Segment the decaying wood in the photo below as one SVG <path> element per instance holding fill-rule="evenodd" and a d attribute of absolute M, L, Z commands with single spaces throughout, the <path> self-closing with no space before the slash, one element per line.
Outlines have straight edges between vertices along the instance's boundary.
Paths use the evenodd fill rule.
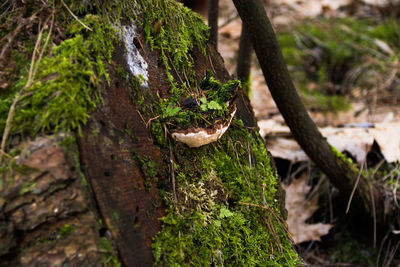
<path fill-rule="evenodd" d="M 157 172 L 156 177 L 157 183 L 167 184 L 171 186 L 168 163 L 157 146 L 153 143 L 151 135 L 145 122 L 151 120 L 151 116 L 141 115 L 140 110 L 141 106 L 132 101 L 132 90 L 129 85 L 115 73 L 110 72 L 110 86 L 104 85 L 102 92 L 104 104 L 95 110 L 88 122 L 83 128 L 83 137 L 79 138 L 80 155 L 88 178 L 93 188 L 97 204 L 107 227 L 110 231 L 117 246 L 123 263 L 128 266 L 151 266 L 153 260 L 152 239 L 161 228 L 160 217 L 164 216 L 164 208 L 155 182 L 149 180 L 143 172 L 141 164 L 138 158 L 146 158 L 156 163 Z M 147 93 L 166 97 L 169 93 L 169 84 L 163 69 L 158 63 L 158 52 L 150 50 L 148 44 L 143 43 L 140 52 L 148 64 L 149 79 Z M 194 69 L 199 82 L 204 76 L 207 69 L 213 68 L 216 73 L 216 78 L 223 82 L 229 81 L 230 77 L 225 68 L 222 59 L 213 46 L 209 46 L 207 50 L 209 57 L 205 57 L 197 48 L 192 53 Z M 248 127 L 256 127 L 254 115 L 247 97 L 239 95 L 237 102 L 238 109 L 237 114 Z M 126 67 L 125 48 L 120 46 L 116 50 L 113 62 Z M 129 128 L 134 136 L 121 129 Z M 151 105 L 151 101 L 146 101 L 141 105 Z M 139 33 L 139 38 L 144 39 L 143 33 Z"/>
<path fill-rule="evenodd" d="M 70 136 L 63 134 L 55 136 L 43 136 L 22 145 L 23 149 L 20 156 L 15 160 L 15 164 L 20 167 L 2 173 L 3 184 L 0 189 L 0 266 L 60 266 L 64 264 L 70 264 L 76 266 L 82 266 L 85 262 L 98 263 L 102 262 L 103 256 L 108 256 L 107 252 L 102 251 L 99 246 L 101 237 L 99 233 L 100 227 L 88 189 L 79 173 L 79 164 L 74 156 L 78 153 L 76 147 L 69 147 L 67 152 L 60 143 Z M 20 170 L 23 165 L 24 171 Z"/>

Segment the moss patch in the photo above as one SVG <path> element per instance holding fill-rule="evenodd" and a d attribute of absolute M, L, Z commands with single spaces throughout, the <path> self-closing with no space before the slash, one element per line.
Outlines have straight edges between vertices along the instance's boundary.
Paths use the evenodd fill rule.
<path fill-rule="evenodd" d="M 78 22 L 70 23 L 68 33 L 72 37 L 53 47 L 48 53 L 48 56 L 43 58 L 39 66 L 37 76 L 32 86 L 26 90 L 18 103 L 12 125 L 12 134 L 21 133 L 27 133 L 33 136 L 38 132 L 43 130 L 62 131 L 80 130 L 80 125 L 86 123 L 90 113 L 101 100 L 98 89 L 103 77 L 108 82 L 108 76 L 105 64 L 110 61 L 113 49 L 112 40 L 116 38 L 112 28 L 101 22 L 100 17 L 89 15 L 83 20 L 86 25 L 93 26 L 93 32 L 88 31 Z M 15 95 L 24 85 L 27 79 L 27 73 L 23 73 L 8 97 L 0 99 L 0 131 L 4 130 L 5 122 L 9 108 Z"/>
<path fill-rule="evenodd" d="M 237 266 L 249 265 L 254 266 L 297 266 L 301 264 L 288 239 L 281 221 L 279 207 L 276 197 L 277 191 L 277 180 L 276 173 L 272 170 L 266 150 L 259 136 L 252 134 L 244 129 L 241 121 L 237 121 L 230 128 L 228 134 L 212 145 L 194 149 L 187 149 L 179 155 L 175 167 L 177 173 L 176 198 L 171 194 L 166 194 L 165 198 L 170 207 L 167 214 L 163 219 L 163 229 L 156 237 L 153 246 L 156 260 L 155 265 L 181 266 L 208 266 L 212 265 Z M 190 169 L 196 171 L 189 176 L 186 168 L 191 161 Z M 192 165 L 196 164 L 197 168 Z"/>
<path fill-rule="evenodd" d="M 208 122 L 224 117 L 227 107 L 226 102 L 233 97 L 232 87 L 239 87 L 238 81 L 230 81 L 224 84 L 214 78 L 209 71 L 203 80 L 196 82 L 190 51 L 193 44 L 204 52 L 205 46 L 206 27 L 202 20 L 181 5 L 171 1 L 136 1 L 144 11 L 142 24 L 146 34 L 146 40 L 152 47 L 160 52 L 160 60 L 164 65 L 170 84 L 170 96 L 153 105 L 154 116 L 158 118 L 152 121 L 151 131 L 157 144 L 161 145 L 165 155 L 169 154 L 168 143 L 172 142 L 174 158 L 171 162 L 175 187 L 162 190 L 165 201 L 169 207 L 166 216 L 162 218 L 163 227 L 154 240 L 153 246 L 156 266 L 206 266 L 215 265 L 236 266 L 248 265 L 297 266 L 301 264 L 288 239 L 281 220 L 277 196 L 277 177 L 270 164 L 268 155 L 259 135 L 247 130 L 240 121 L 234 121 L 227 134 L 217 142 L 203 147 L 192 149 L 168 139 L 164 129 L 179 127 L 204 126 L 209 124 L 203 120 L 209 118 L 210 112 L 217 115 Z M 192 107 L 190 102 L 195 102 Z"/>
<path fill-rule="evenodd" d="M 171 86 L 171 92 L 174 97 L 178 97 L 183 91 L 192 92 L 191 84 L 195 83 L 195 74 L 192 69 L 193 65 L 193 60 L 190 54 L 191 49 L 195 46 L 205 53 L 205 49 L 208 36 L 208 28 L 203 22 L 202 18 L 181 4 L 174 1 L 157 1 L 137 0 L 136 2 L 139 6 L 144 18 L 142 25 L 146 35 L 146 40 L 150 45 L 152 49 L 157 49 L 160 53 L 160 59 L 164 65 L 167 76 Z M 180 76 L 180 80 L 187 80 L 179 86 L 172 74 Z M 178 87 L 182 87 L 186 90 L 179 90 Z"/>
<path fill-rule="evenodd" d="M 119 260 L 117 252 L 112 244 L 110 240 L 105 237 L 102 237 L 97 245 L 98 245 L 98 247 L 102 252 L 102 262 L 103 266 L 110 267 L 119 267 L 121 266 L 121 262 Z"/>

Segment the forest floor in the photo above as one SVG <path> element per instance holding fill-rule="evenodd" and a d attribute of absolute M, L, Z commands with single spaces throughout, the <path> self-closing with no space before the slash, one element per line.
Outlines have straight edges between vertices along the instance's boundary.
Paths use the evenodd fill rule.
<path fill-rule="evenodd" d="M 265 0 L 267 12 L 273 23 L 283 51 L 296 86 L 312 117 L 331 144 L 367 169 L 385 163 L 395 172 L 399 174 L 400 148 L 400 141 L 398 135 L 400 131 L 400 91 L 399 87 L 396 42 L 400 41 L 400 28 L 396 22 L 389 22 L 394 31 L 389 30 L 383 26 L 395 10 L 384 1 L 314 0 L 305 1 L 283 0 Z M 300 221 L 291 234 L 299 241 L 299 252 L 306 262 L 313 266 L 399 266 L 399 243 L 388 244 L 385 239 L 374 244 L 372 240 L 373 234 L 369 226 L 355 228 L 350 215 L 343 214 L 348 201 L 338 198 L 337 192 L 320 172 L 312 167 L 307 157 L 293 139 L 269 92 L 255 55 L 253 53 L 251 75 L 251 102 L 258 120 L 261 134 L 266 140 L 268 148 L 274 157 L 280 174 L 287 186 L 294 179 L 292 191 L 286 187 L 287 192 L 298 191 L 296 196 L 309 203 L 298 205 L 287 195 L 287 206 L 289 213 L 310 213 L 307 221 Z M 237 54 L 241 32 L 241 21 L 232 2 L 228 0 L 220 0 L 219 37 L 218 49 L 225 61 L 225 65 L 231 74 L 235 75 Z M 336 40 L 328 39 L 333 37 L 322 32 L 335 32 L 337 27 L 341 29 L 350 37 L 338 35 Z M 292 38 L 286 36 L 293 36 L 294 47 L 287 46 L 285 40 Z M 393 178 L 396 183 L 392 190 L 398 190 L 399 175 Z M 318 44 L 313 47 L 307 47 L 306 39 Z M 371 29 L 372 35 L 363 33 L 363 27 Z M 392 33 L 397 38 L 393 44 L 389 39 Z M 356 53 L 357 57 L 345 56 L 346 52 L 352 54 Z M 350 42 L 353 48 L 349 49 L 343 45 Z M 293 48 L 306 51 L 299 55 Z M 367 25 L 357 25 L 363 20 L 368 21 Z M 388 67 L 387 62 L 392 62 L 396 67 Z M 322 52 L 329 51 L 329 59 Z M 365 53 L 366 46 L 371 48 L 369 52 Z M 382 33 L 378 33 L 378 29 L 385 28 Z M 290 211 L 290 205 L 298 207 Z M 317 62 L 326 60 L 328 63 Z M 299 237 L 305 233 L 306 237 Z"/>

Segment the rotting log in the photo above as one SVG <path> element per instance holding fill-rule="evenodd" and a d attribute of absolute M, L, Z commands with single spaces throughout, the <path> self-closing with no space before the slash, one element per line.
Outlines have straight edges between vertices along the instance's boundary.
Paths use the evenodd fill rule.
<path fill-rule="evenodd" d="M 151 266 L 153 259 L 152 240 L 156 233 L 161 230 L 161 222 L 159 218 L 165 215 L 164 211 L 165 207 L 157 189 L 157 183 L 171 185 L 166 157 L 154 143 L 147 124 L 152 118 L 148 116 L 142 115 L 140 109 L 142 105 L 152 105 L 148 98 L 140 105 L 131 100 L 135 97 L 131 87 L 113 71 L 110 71 L 110 86 L 103 84 L 102 91 L 103 105 L 98 107 L 92 114 L 86 125 L 82 127 L 83 136 L 78 138 L 79 150 L 83 168 L 92 187 L 96 201 L 105 223 L 110 231 L 118 248 L 122 262 L 127 266 Z M 169 84 L 164 70 L 158 63 L 158 51 L 151 51 L 148 44 L 142 41 L 142 45 L 139 49 L 149 67 L 149 87 L 158 90 L 147 92 L 154 95 L 157 91 L 162 96 L 169 96 Z M 214 69 L 218 80 L 227 81 L 230 77 L 224 66 L 223 59 L 210 44 L 207 49 L 208 58 L 204 57 L 198 49 L 194 49 L 192 56 L 195 63 L 194 70 L 199 80 L 203 77 L 207 69 Z M 247 127 L 256 128 L 256 121 L 248 99 L 241 91 L 237 101 L 238 109 L 237 116 L 241 118 Z M 149 181 L 150 177 L 146 177 L 138 157 L 148 160 L 156 164 L 157 173 L 154 181 Z M 127 67 L 125 58 L 126 52 L 124 46 L 116 46 L 113 60 L 114 64 Z M 137 38 L 144 40 L 143 32 L 139 32 Z"/>
<path fill-rule="evenodd" d="M 298 266 L 300 260 L 291 243 L 282 218 L 280 193 L 276 173 L 272 166 L 268 153 L 257 131 L 257 125 L 247 96 L 241 92 L 236 93 L 239 83 L 231 79 L 214 47 L 206 43 L 207 28 L 201 18 L 173 0 L 96 1 L 96 5 L 89 4 L 69 9 L 64 8 L 72 2 L 56 2 L 53 11 L 43 1 L 37 8 L 41 17 L 47 17 L 48 12 L 55 12 L 56 25 L 47 20 L 42 29 L 57 45 L 46 51 L 42 48 L 43 60 L 37 67 L 38 71 L 33 90 L 17 103 L 6 148 L 0 159 L 7 164 L 2 173 L 14 175 L 14 160 L 29 153 L 21 153 L 17 146 L 22 140 L 31 136 L 38 138 L 48 133 L 63 134 L 63 130 L 76 133 L 76 137 L 68 139 L 69 152 L 80 152 L 72 154 L 73 164 L 58 164 L 70 171 L 72 178 L 63 179 L 63 175 L 57 172 L 48 180 L 49 170 L 37 166 L 40 172 L 27 177 L 28 182 L 9 187 L 4 181 L 1 185 L 0 212 L 1 235 L 8 241 L 0 256 L 4 263 L 16 265 L 40 260 L 40 264 L 61 266 L 65 264 L 106 264 L 116 266 L 121 263 L 126 266 L 175 265 L 195 264 L 199 266 L 222 265 L 243 265 L 249 260 L 262 264 Z M 191 96 L 199 100 L 208 92 L 219 94 L 226 85 L 235 85 L 229 96 L 235 100 L 238 110 L 228 130 L 218 141 L 199 148 L 190 148 L 169 138 L 168 127 L 176 122 L 164 113 L 167 107 L 181 108 L 184 100 Z M 18 225 L 37 203 L 52 210 L 44 211 L 45 219 L 34 225 Z M 59 238 L 69 234 L 85 245 L 81 238 L 88 238 L 88 247 L 60 246 L 68 238 Z M 40 198 L 42 179 L 57 186 Z M 53 206 L 52 199 L 58 193 L 68 201 Z M 212 81 L 216 88 L 200 88 L 201 81 Z M 41 232 L 37 229 L 56 233 L 41 241 Z M 81 193 L 88 189 L 89 184 L 88 202 L 81 201 Z M 50 113 L 48 108 L 63 106 L 67 102 L 71 105 Z M 60 26 L 69 23 L 71 28 L 68 35 L 59 33 L 67 29 Z M 198 106 L 196 115 L 212 114 L 210 107 L 205 113 Z M 25 6 L 19 2 L 12 2 L 16 9 L 25 10 Z M 57 27 L 57 36 L 50 35 L 50 25 Z M 90 243 L 91 238 L 98 242 L 108 241 L 105 246 Z M 68 191 L 71 185 L 78 185 L 80 181 L 88 183 Z M 79 220 L 88 211 L 91 221 Z M 4 102 L 11 103 L 13 94 L 9 94 Z M 38 113 L 28 112 L 34 103 Z M 35 251 L 36 242 L 45 250 Z M 73 15 L 80 11 L 79 22 Z M 221 109 L 226 103 L 221 101 L 217 106 Z M 140 72 L 140 68 L 145 66 L 148 72 Z M 220 117 L 213 118 L 217 122 L 225 119 Z M 18 83 L 24 83 L 23 73 Z M 54 147 L 50 137 L 45 139 Z M 25 124 L 16 126 L 16 120 Z M 37 126 L 36 130 L 29 129 L 33 125 Z M 53 218 L 55 212 L 61 216 Z M 35 145 L 41 147 L 44 142 Z"/>

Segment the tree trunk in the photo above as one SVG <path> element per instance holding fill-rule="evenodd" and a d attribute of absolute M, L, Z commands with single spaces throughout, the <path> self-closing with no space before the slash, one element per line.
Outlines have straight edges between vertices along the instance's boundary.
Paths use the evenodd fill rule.
<path fill-rule="evenodd" d="M 250 89 L 250 84 L 249 86 L 250 80 L 251 65 L 252 53 L 253 49 L 252 47 L 251 40 L 249 34 L 244 25 L 242 25 L 241 35 L 240 39 L 238 55 L 237 66 L 237 78 L 241 81 L 246 92 L 249 93 Z"/>
<path fill-rule="evenodd" d="M 301 263 L 290 242 L 280 211 L 281 201 L 279 186 L 266 149 L 257 131 L 255 118 L 247 96 L 239 91 L 236 96 L 236 82 L 231 80 L 216 49 L 205 42 L 206 28 L 201 18 L 169 0 L 132 2 L 108 1 L 69 10 L 65 8 L 66 3 L 55 3 L 55 25 L 48 19 L 50 10 L 45 3 L 21 13 L 28 16 L 39 10 L 35 15 L 44 19 L 35 21 L 35 26 L 44 21 L 44 29 L 57 45 L 50 49 L 39 66 L 33 91 L 17 103 L 6 151 L 2 151 L 2 176 L 0 204 L 0 234 L 2 238 L 0 254 L 1 265 L 50 265 L 54 266 L 96 264 L 116 266 L 121 263 L 126 266 L 194 265 L 198 266 L 243 265 L 250 261 L 257 265 L 278 265 L 297 266 Z M 199 99 L 212 90 L 217 94 L 224 88 L 230 89 L 229 114 L 237 107 L 237 112 L 227 131 L 218 141 L 196 148 L 192 148 L 171 138 L 171 125 L 177 124 L 172 112 L 188 110 L 184 104 L 188 98 Z M 15 123 L 33 107 L 37 109 L 34 117 L 22 117 L 28 126 L 45 121 L 46 116 L 58 115 L 39 132 L 27 132 L 38 139 L 22 152 L 14 149 L 26 136 Z M 76 139 L 71 137 L 65 141 L 48 137 L 38 137 L 50 132 L 65 136 L 59 125 L 72 120 L 69 130 L 76 132 Z M 74 99 L 74 109 L 50 114 L 45 111 L 50 107 L 63 106 L 70 98 Z M 70 115 L 86 109 L 84 117 L 88 119 L 77 126 Z M 52 25 L 61 33 L 69 23 L 71 27 L 69 34 L 53 36 L 49 33 Z M 90 88 L 92 97 L 102 101 L 93 102 L 79 94 L 86 88 Z M 66 69 L 58 69 L 58 64 L 50 64 L 55 59 L 70 66 Z M 205 116 L 212 112 L 212 107 L 202 114 L 199 107 L 195 106 L 196 115 Z M 76 83 L 79 89 L 73 96 L 68 85 Z M 225 112 L 214 119 L 215 126 L 224 120 Z M 211 84 L 204 90 L 199 87 L 202 82 Z M 213 102 L 221 109 L 226 102 Z M 79 21 L 70 14 L 80 12 Z M 207 126 L 204 131 L 208 134 L 214 126 Z M 4 103 L 11 105 L 13 94 Z M 52 102 L 65 95 L 64 101 Z M 21 43 L 10 47 L 25 47 Z M 4 122 L 6 117 L 2 114 L 0 122 Z M 15 2 L 15 11 L 21 7 Z M 53 86 L 59 81 L 63 86 Z M 40 154 L 34 152 L 44 148 Z M 113 39 L 113 48 L 109 43 Z"/>
<path fill-rule="evenodd" d="M 233 1 L 246 28 L 250 34 L 252 42 L 254 48 L 268 86 L 272 96 L 280 112 L 284 118 L 294 137 L 302 148 L 310 158 L 329 178 L 333 185 L 336 186 L 344 197 L 349 198 L 357 180 L 358 174 L 358 170 L 351 165 L 345 158 L 335 154 L 332 148 L 321 134 L 307 112 L 294 86 L 288 71 L 279 46 L 272 26 L 266 14 L 263 4 L 261 0 L 233 0 Z M 370 185 L 365 177 L 361 176 L 357 188 L 354 194 L 352 205 L 355 211 L 363 211 L 364 214 L 368 214 L 372 217 L 375 211 L 379 220 L 383 223 L 385 215 L 383 209 L 373 210 L 373 201 L 375 201 L 375 207 L 384 206 L 383 200 L 378 189 Z"/>
<path fill-rule="evenodd" d="M 219 5 L 219 0 L 208 0 L 208 25 L 210 28 L 210 33 L 209 40 L 211 44 L 215 45 L 215 47 L 218 51 L 218 25 Z"/>

